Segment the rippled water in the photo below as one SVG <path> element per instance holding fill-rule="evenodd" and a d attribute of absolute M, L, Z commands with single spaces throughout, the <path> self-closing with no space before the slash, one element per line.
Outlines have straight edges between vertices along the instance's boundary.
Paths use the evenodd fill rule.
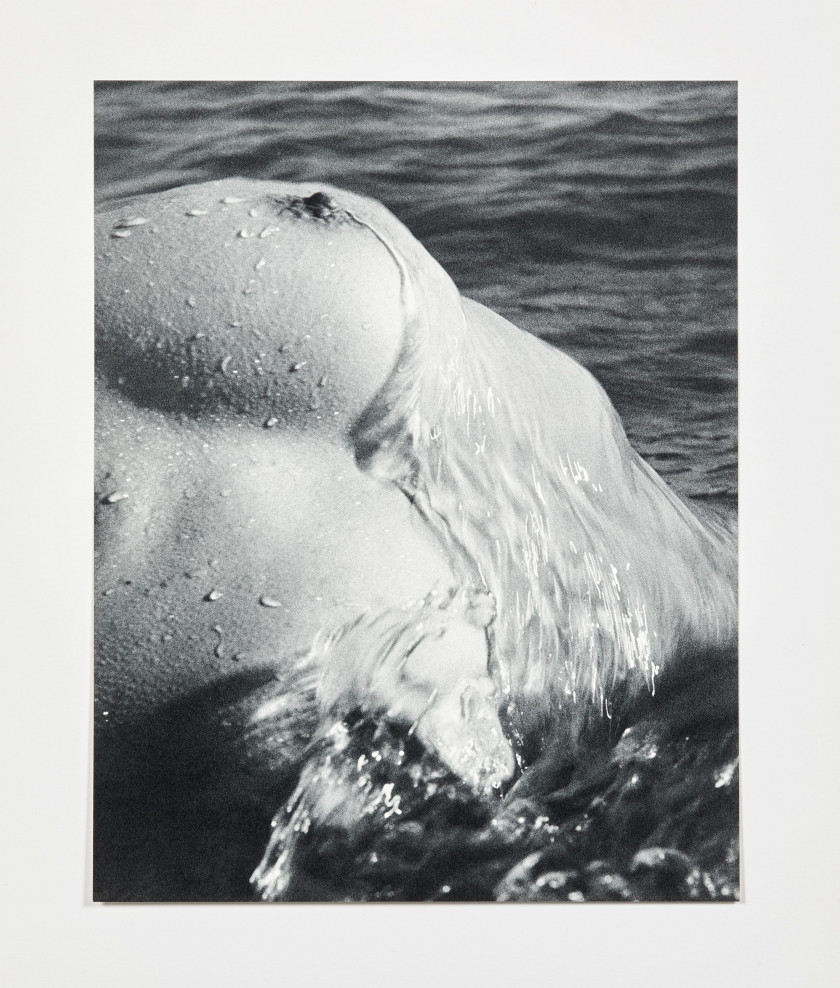
<path fill-rule="evenodd" d="M 736 177 L 736 89 L 732 84 L 531 84 L 137 83 L 100 83 L 96 96 L 96 184 L 98 201 L 104 205 L 131 194 L 232 175 L 324 181 L 369 195 L 385 203 L 443 265 L 462 292 L 558 346 L 592 370 L 611 396 L 637 449 L 681 493 L 734 506 L 737 495 Z"/>
<path fill-rule="evenodd" d="M 460 290 L 560 348 L 592 370 L 613 399 L 635 448 L 683 495 L 732 515 L 737 504 L 736 91 L 729 84 L 513 84 L 105 83 L 96 87 L 96 199 L 103 206 L 134 194 L 230 175 L 327 182 L 372 196 L 386 204 L 450 273 Z M 287 783 L 288 810 L 282 808 L 263 865 L 261 890 L 267 897 L 408 899 L 733 899 L 738 887 L 737 673 L 732 657 L 710 654 L 673 689 L 670 703 L 636 710 L 621 731 L 605 719 L 573 755 L 559 748 L 525 776 L 496 813 L 406 732 L 357 711 L 319 729 L 309 750 L 287 738 L 314 731 L 312 681 L 271 683 L 224 714 L 222 725 L 248 718 L 256 697 L 295 697 L 294 714 L 250 728 L 272 752 Z"/>

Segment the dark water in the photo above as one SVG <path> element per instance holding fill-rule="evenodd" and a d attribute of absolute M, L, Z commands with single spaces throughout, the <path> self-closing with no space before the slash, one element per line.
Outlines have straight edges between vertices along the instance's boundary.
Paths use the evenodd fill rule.
<path fill-rule="evenodd" d="M 102 206 L 129 195 L 230 175 L 327 182 L 373 196 L 391 209 L 450 273 L 461 291 L 564 350 L 592 370 L 616 404 L 633 445 L 679 493 L 732 515 L 737 504 L 736 91 L 728 84 L 506 84 L 105 83 L 96 87 L 96 197 Z M 496 810 L 474 795 L 410 737 L 361 715 L 320 736 L 297 765 L 278 755 L 290 796 L 302 771 L 298 802 L 277 817 L 282 840 L 266 854 L 268 872 L 286 850 L 295 859 L 290 898 L 571 900 L 732 899 L 738 895 L 737 675 L 730 656 L 708 655 L 674 684 L 664 706 L 637 709 L 622 725 L 604 723 L 573 756 L 549 752 Z M 403 797 L 398 817 L 372 813 L 384 785 Z M 339 794 L 356 810 L 351 827 L 323 807 Z M 309 807 L 322 823 L 299 833 Z M 290 682 L 266 688 L 294 693 L 299 687 Z M 278 746 L 277 728 L 265 744 Z"/>

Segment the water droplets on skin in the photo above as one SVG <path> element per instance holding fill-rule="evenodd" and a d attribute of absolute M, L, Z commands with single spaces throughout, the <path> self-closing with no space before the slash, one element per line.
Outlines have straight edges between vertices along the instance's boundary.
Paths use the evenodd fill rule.
<path fill-rule="evenodd" d="M 274 609 L 282 607 L 282 602 L 267 595 L 261 595 L 259 599 L 260 605 L 267 608 Z"/>
<path fill-rule="evenodd" d="M 127 492 L 121 491 L 115 491 L 102 498 L 102 503 L 106 505 L 112 505 L 126 499 L 130 496 Z"/>
<path fill-rule="evenodd" d="M 216 658 L 222 658 L 224 653 L 224 644 L 223 639 L 224 635 L 223 628 L 219 625 L 214 625 L 213 630 L 218 637 L 218 641 L 214 648 L 214 654 Z"/>
<path fill-rule="evenodd" d="M 525 565 L 525 570 L 538 581 L 545 562 L 546 554 L 542 546 L 543 538 L 539 528 L 539 517 L 534 515 L 534 520 L 525 522 L 525 533 L 530 536 L 537 549 L 528 547 L 527 552 L 529 562 Z M 532 478 L 531 493 L 544 507 L 546 503 L 546 495 L 550 495 L 550 482 L 546 481 L 544 477 L 538 477 L 531 466 Z M 538 606 L 535 602 L 536 594 L 532 594 L 529 586 L 526 601 L 523 610 L 532 616 L 537 615 L 542 618 Z M 469 402 L 469 413 L 465 410 L 462 414 L 466 415 L 465 427 L 468 431 L 472 423 L 474 429 L 477 416 L 476 412 L 475 395 Z M 600 578 L 600 566 L 596 569 L 592 569 L 591 578 L 591 587 L 593 594 L 597 597 L 602 590 L 602 582 Z M 576 487 L 581 480 L 588 481 L 588 475 L 584 477 L 583 470 L 576 459 L 569 463 L 569 468 L 576 470 L 577 476 L 573 478 Z M 492 389 L 487 388 L 488 397 L 486 406 L 491 417 L 495 416 L 496 411 L 495 400 L 490 397 Z M 266 607 L 281 607 L 280 603 L 272 598 L 261 597 L 259 603 Z M 479 432 L 473 434 L 482 439 L 481 448 L 483 454 L 488 450 L 486 433 Z M 305 366 L 306 360 L 292 366 L 289 371 L 293 373 Z M 267 429 L 278 422 L 273 417 L 265 421 L 264 425 Z M 486 584 L 484 569 L 478 569 L 482 583 Z M 221 657 L 220 651 L 222 646 L 221 637 L 216 649 L 217 657 Z M 393 787 L 387 793 L 388 799 L 394 800 Z M 609 564 L 612 572 L 612 578 L 616 577 L 616 568 Z M 309 827 L 309 818 L 307 817 L 301 826 Z M 326 378 L 322 378 L 318 383 L 319 388 L 323 386 Z M 397 809 L 392 816 L 396 817 L 401 814 L 401 810 Z M 364 788 L 363 780 L 360 780 L 356 787 Z M 220 370 L 225 373 L 225 364 L 223 360 Z M 391 808 L 383 798 L 383 805 L 387 809 Z M 525 513 L 522 517 L 530 518 L 532 513 Z M 577 550 L 572 543 L 569 543 L 576 555 Z M 235 661 L 238 657 L 238 653 L 231 657 Z M 593 560 L 592 564 L 594 568 L 594 557 L 589 557 Z M 609 580 L 606 570 L 604 576 Z M 232 197 L 232 201 L 236 201 L 236 197 Z M 266 235 L 266 230 L 260 236 Z M 569 895 L 570 900 L 574 892 Z M 626 565 L 629 570 L 629 561 Z M 478 442 L 473 440 L 478 447 Z M 481 566 L 479 561 L 476 566 Z M 492 447 L 492 439 L 489 445 Z M 395 797 L 399 800 L 399 794 Z M 620 584 L 617 589 L 620 590 Z M 220 635 L 221 631 L 217 629 Z M 229 356 L 226 360 L 230 360 Z M 401 371 L 405 370 L 401 367 Z M 474 455 L 478 455 L 477 451 Z"/>
<path fill-rule="evenodd" d="M 243 198 L 235 196 L 226 196 L 221 201 L 222 204 L 235 204 L 247 201 Z"/>
<path fill-rule="evenodd" d="M 208 210 L 197 208 L 186 211 L 185 215 L 191 217 L 198 217 L 208 215 Z"/>
<path fill-rule="evenodd" d="M 120 219 L 115 225 L 115 229 L 127 229 L 144 225 L 149 221 L 145 218 L 141 217 L 131 217 Z"/>

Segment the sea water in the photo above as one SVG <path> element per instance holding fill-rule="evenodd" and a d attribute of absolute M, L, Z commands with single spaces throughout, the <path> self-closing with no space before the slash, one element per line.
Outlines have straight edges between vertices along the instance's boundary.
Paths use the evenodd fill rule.
<path fill-rule="evenodd" d="M 566 352 L 592 371 L 615 403 L 634 448 L 682 495 L 733 520 L 737 499 L 736 184 L 736 92 L 730 84 L 512 84 L 107 83 L 96 87 L 96 198 L 102 206 L 131 195 L 229 175 L 327 182 L 372 196 L 390 208 L 452 276 L 461 291 Z M 638 719 L 624 734 L 598 742 L 574 764 L 560 756 L 546 778 L 524 787 L 494 813 L 411 738 L 366 717 L 322 727 L 287 807 L 281 807 L 261 876 L 285 870 L 282 880 L 260 886 L 269 897 L 579 899 L 732 898 L 737 894 L 737 721 L 731 705 Z"/>

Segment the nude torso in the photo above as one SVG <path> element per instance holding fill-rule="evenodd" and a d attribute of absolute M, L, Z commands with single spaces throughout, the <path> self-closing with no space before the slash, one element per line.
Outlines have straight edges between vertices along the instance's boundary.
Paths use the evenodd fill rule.
<path fill-rule="evenodd" d="M 441 550 L 402 494 L 358 470 L 347 435 L 352 424 L 390 374 L 403 344 L 399 270 L 380 241 L 359 224 L 283 215 L 262 184 L 239 181 L 182 189 L 100 216 L 97 221 L 96 654 L 96 722 L 130 719 L 249 666 L 284 662 L 309 646 L 317 629 L 336 626 L 362 611 L 417 600 L 453 577 Z M 276 186 L 271 190 L 281 197 L 303 189 Z"/>
<path fill-rule="evenodd" d="M 416 722 L 418 738 L 475 789 L 497 787 L 514 773 L 513 754 L 497 717 L 503 689 L 515 698 L 525 733 L 569 718 L 566 657 L 583 644 L 582 669 L 593 686 L 576 709 L 588 708 L 599 684 L 633 679 L 638 692 L 653 686 L 639 673 L 638 652 L 653 672 L 687 641 L 727 640 L 735 618 L 731 555 L 721 567 L 714 555 L 720 545 L 632 452 L 606 396 L 583 369 L 476 304 L 465 302 L 439 266 L 381 206 L 325 187 L 234 180 L 190 187 L 136 201 L 97 220 L 96 656 L 95 661 L 97 898 L 247 897 L 247 876 L 276 803 L 227 751 L 214 686 L 233 683 L 250 690 L 248 673 L 283 676 L 322 629 L 335 629 L 360 615 L 405 613 L 435 590 L 488 588 L 498 604 L 491 636 L 463 596 L 422 644 L 394 660 L 375 683 L 362 676 L 364 637 L 348 635 L 333 652 L 328 715 L 343 716 L 342 698 L 368 702 L 370 712 Z M 489 668 L 493 653 L 507 665 L 503 676 Z M 381 429 L 396 408 L 400 429 Z M 613 610 L 597 605 L 606 591 Z"/>
<path fill-rule="evenodd" d="M 452 578 L 446 561 L 405 498 L 358 471 L 350 451 L 329 441 L 242 423 L 175 422 L 171 416 L 136 407 L 129 399 L 105 393 L 98 400 L 96 508 L 96 552 L 97 636 L 96 707 L 100 719 L 106 710 L 111 723 L 146 713 L 163 701 L 183 698 L 189 691 L 253 665 L 282 664 L 308 648 L 318 628 L 338 626 L 363 611 L 415 600 Z"/>

